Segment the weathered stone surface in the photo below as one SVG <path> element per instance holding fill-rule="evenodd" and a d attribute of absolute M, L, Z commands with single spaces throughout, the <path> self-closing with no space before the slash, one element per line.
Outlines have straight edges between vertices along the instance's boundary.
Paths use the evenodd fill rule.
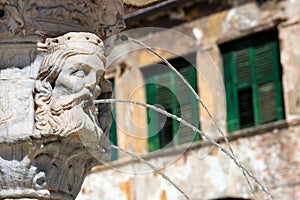
<path fill-rule="evenodd" d="M 232 161 L 219 150 L 207 146 L 200 149 L 199 146 L 188 150 L 183 154 L 169 153 L 169 155 L 159 156 L 162 154 L 157 154 L 146 160 L 157 166 L 166 166 L 160 169 L 165 173 L 184 191 L 188 194 L 191 199 L 213 199 L 229 197 L 252 199 L 252 195 L 248 188 L 246 181 L 241 172 Z M 242 136 L 230 142 L 234 149 L 242 164 L 248 169 L 266 185 L 274 196 L 279 199 L 299 199 L 300 196 L 298 180 L 294 178 L 300 176 L 299 161 L 300 144 L 298 139 L 299 135 L 299 121 L 288 124 L 288 128 L 275 129 L 260 135 L 253 135 L 248 137 Z M 109 200 L 118 197 L 118 199 L 128 199 L 128 196 L 133 196 L 138 200 L 142 200 L 160 199 L 160 195 L 165 192 L 166 199 L 179 200 L 184 199 L 182 195 L 163 179 L 158 175 L 142 164 L 133 162 L 125 164 L 120 162 L 105 170 L 95 169 L 85 180 L 81 192 L 76 199 L 79 200 L 88 200 L 92 197 L 98 197 L 93 199 Z M 267 197 L 256 187 L 254 187 L 258 199 L 267 199 Z M 200 157 L 200 151 L 208 152 L 205 157 Z M 134 166 L 135 171 L 144 172 L 139 174 L 131 173 Z M 166 160 L 174 160 L 175 162 L 166 164 Z M 104 180 L 107 184 L 104 186 L 101 184 Z M 256 132 L 260 129 L 253 130 Z"/>
<path fill-rule="evenodd" d="M 34 134 L 34 104 L 33 93 L 36 75 L 39 69 L 40 64 L 42 59 L 42 55 L 38 55 L 33 63 L 27 66 L 24 66 L 20 68 L 16 67 L 12 67 L 1 69 L 0 78 L 0 90 L 2 95 L 0 97 L 0 142 L 12 142 L 19 139 L 23 138 L 27 138 Z M 15 48 L 8 48 L 8 52 L 17 49 Z M 10 65 L 16 64 L 12 58 Z M 20 48 L 23 50 L 28 50 L 25 44 L 25 48 Z M 15 58 L 19 61 L 20 58 Z M 3 56 L 4 59 L 8 57 Z M 27 63 L 26 59 L 24 62 Z"/>
<path fill-rule="evenodd" d="M 300 55 L 298 45 L 300 41 L 300 23 L 296 23 L 290 25 L 281 27 L 279 30 L 279 34 L 281 42 L 281 50 L 280 54 L 281 58 L 281 62 L 283 66 L 283 77 L 284 95 L 286 100 L 285 103 L 285 107 L 287 118 L 292 118 L 296 117 L 300 115 L 300 92 L 299 94 L 300 86 L 300 68 L 299 70 L 300 62 Z"/>
<path fill-rule="evenodd" d="M 97 98 L 111 98 L 111 85 L 104 80 L 104 66 L 105 60 L 102 41 L 99 37 L 104 38 L 119 31 L 124 28 L 123 13 L 123 2 L 119 0 L 72 1 L 66 0 L 40 1 L 30 0 L 26 1 L 18 0 L 0 0 L 0 148 L 0 199 L 74 199 L 79 191 L 83 180 L 89 170 L 94 166 L 110 159 L 109 144 L 107 137 L 111 121 L 110 114 L 111 108 L 109 104 L 103 104 L 96 107 L 92 102 Z M 54 39 L 47 39 L 45 44 L 40 46 L 46 53 L 39 52 L 36 45 L 38 41 L 44 42 L 47 37 L 55 37 L 71 31 L 88 31 L 99 35 L 97 36 L 89 33 L 73 33 Z"/>
<path fill-rule="evenodd" d="M 110 144 L 108 140 L 108 133 L 111 121 L 110 113 L 111 109 L 110 103 L 96 107 L 93 102 L 97 98 L 111 98 L 111 85 L 104 79 L 105 65 L 104 47 L 101 39 L 94 34 L 81 32 L 66 34 L 60 37 L 46 39 L 45 43 L 40 43 L 38 48 L 46 52 L 35 59 L 31 66 L 20 69 L 16 68 L 10 68 L 1 70 L 0 89 L 1 93 L 7 96 L 1 96 L 0 129 L 0 146 L 1 150 L 0 157 L 0 198 L 64 199 L 74 199 L 78 193 L 85 176 L 92 167 L 103 162 L 110 161 Z"/>
<path fill-rule="evenodd" d="M 79 191 L 85 175 L 98 161 L 91 156 L 87 148 L 82 147 L 82 141 L 78 138 L 66 138 L 62 139 L 52 138 L 47 138 L 42 140 L 35 140 L 26 142 L 22 142 L 13 145 L 5 144 L 1 144 L 0 170 L 1 174 L 0 179 L 0 198 L 13 198 L 56 199 L 74 199 L 76 195 Z"/>
<path fill-rule="evenodd" d="M 39 1 L 33 0 L 24 1 L 12 0 L 0 0 L 0 39 L 3 41 L 19 40 L 32 41 L 33 38 L 44 36 L 57 36 L 63 33 L 74 31 L 87 31 L 108 36 L 119 31 L 125 27 L 123 19 L 123 3 L 119 0 L 106 0 L 88 1 L 78 0 L 74 1 L 64 0 Z"/>
<path fill-rule="evenodd" d="M 148 150 L 147 139 L 148 136 L 146 135 L 148 127 L 146 112 L 144 107 L 127 104 L 116 104 L 115 108 L 117 113 L 128 113 L 123 116 L 118 115 L 118 118 L 115 119 L 117 125 L 118 135 L 118 146 L 129 150 L 133 146 L 132 151 L 136 153 L 141 154 L 147 153 Z M 143 102 L 145 98 L 145 92 L 143 89 L 144 84 L 142 72 L 138 69 L 134 70 L 131 70 L 130 74 L 126 74 L 122 76 L 122 78 L 118 79 L 115 88 L 116 93 L 115 94 L 117 99 L 129 99 L 135 101 Z M 133 115 L 133 113 L 140 113 L 137 115 Z M 121 76 L 121 74 L 118 75 Z"/>
<path fill-rule="evenodd" d="M 33 134 L 34 122 L 34 105 L 32 95 L 32 91 L 34 84 L 34 80 L 26 79 L 21 80 L 0 80 L 0 90 L 1 94 L 5 94 L 0 96 L 0 142 L 7 141 L 13 141 L 18 138 L 18 139 L 28 137 Z"/>
<path fill-rule="evenodd" d="M 16 75 L 18 75 L 18 78 L 27 78 L 29 77 L 29 73 L 33 70 L 31 65 L 35 60 L 36 57 L 38 53 L 36 47 L 36 42 L 19 44 L 15 43 L 9 43 L 1 42 L 1 39 L 0 41 L 0 56 L 1 54 L 0 67 L 1 71 L 0 76 L 1 79 L 11 79 L 16 78 Z M 10 71 L 6 71 L 5 71 L 1 69 L 5 69 L 9 68 L 16 68 Z M 9 72 L 11 74 L 7 75 L 5 75 Z M 22 71 L 23 68 L 28 68 L 23 70 Z M 19 70 L 15 72 L 13 70 Z"/>

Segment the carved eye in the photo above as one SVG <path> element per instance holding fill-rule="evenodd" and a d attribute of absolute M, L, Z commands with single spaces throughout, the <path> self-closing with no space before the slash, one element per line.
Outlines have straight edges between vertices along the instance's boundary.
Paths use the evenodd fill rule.
<path fill-rule="evenodd" d="M 81 78 L 84 78 L 86 74 L 85 73 L 83 70 L 77 70 L 73 72 L 72 71 L 71 75 L 74 76 Z"/>

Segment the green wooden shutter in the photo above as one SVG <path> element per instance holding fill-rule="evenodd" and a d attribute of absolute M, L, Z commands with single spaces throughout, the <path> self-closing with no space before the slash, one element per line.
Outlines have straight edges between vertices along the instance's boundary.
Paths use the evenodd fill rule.
<path fill-rule="evenodd" d="M 278 54 L 278 45 L 276 41 L 272 41 L 268 38 L 264 38 L 263 40 L 258 40 L 254 46 L 255 56 L 256 70 L 257 74 L 256 74 L 258 85 L 257 89 L 258 97 L 259 117 L 260 115 L 259 122 L 261 124 L 278 120 L 283 118 L 282 92 L 282 86 L 280 78 L 280 74 Z"/>
<path fill-rule="evenodd" d="M 148 116 L 148 148 L 149 152 L 155 151 L 155 150 L 159 149 L 160 145 L 159 142 L 159 134 L 157 134 L 159 129 L 158 124 L 157 112 L 154 111 L 148 108 L 147 110 Z M 146 91 L 147 103 L 153 105 L 155 105 L 156 99 L 156 85 L 154 82 L 154 77 L 147 77 L 149 84 L 146 85 Z"/>
<path fill-rule="evenodd" d="M 237 97 L 238 108 L 239 128 L 244 128 L 252 126 L 255 124 L 254 113 L 253 97 L 252 99 L 253 91 L 253 82 L 251 56 L 251 49 L 245 45 L 244 45 L 236 49 L 233 53 L 234 65 L 236 77 Z"/>
<path fill-rule="evenodd" d="M 283 110 L 281 77 L 278 50 L 277 34 L 260 34 L 255 36 L 235 43 L 231 43 L 222 49 L 224 67 L 225 85 L 227 100 L 227 107 L 228 129 L 229 132 L 243 128 L 262 124 L 281 119 L 283 119 L 284 112 Z"/>
<path fill-rule="evenodd" d="M 115 117 L 116 115 L 115 110 L 115 106 L 112 111 L 112 119 L 113 119 L 110 129 L 109 138 L 112 144 L 117 145 L 117 135 L 116 124 Z M 118 158 L 118 151 L 115 149 L 111 149 L 111 157 L 112 155 L 111 159 L 113 160 L 117 160 Z M 112 83 L 113 92 L 114 90 L 114 79 L 112 79 L 108 80 Z"/>
<path fill-rule="evenodd" d="M 261 84 L 258 89 L 258 93 L 260 110 L 260 123 L 264 123 L 271 122 L 277 120 L 276 103 L 276 99 L 275 86 L 273 80 L 272 82 L 268 82 L 264 84 Z"/>
<path fill-rule="evenodd" d="M 158 75 L 155 78 L 157 84 L 156 87 L 156 104 L 160 104 L 167 112 L 174 114 L 176 114 L 175 108 L 177 104 L 177 99 L 175 93 L 174 95 L 174 90 L 173 73 L 169 72 L 164 74 Z M 158 117 L 158 121 L 160 130 L 159 133 L 159 139 L 160 139 L 159 143 L 159 147 L 162 148 L 168 145 L 169 146 L 173 146 L 173 134 L 177 129 L 177 121 L 163 115 L 164 114 L 157 113 Z M 162 122 L 165 122 L 161 119 L 166 119 L 165 123 Z"/>
<path fill-rule="evenodd" d="M 198 102 L 191 91 L 188 88 L 181 79 L 177 76 L 175 76 L 176 90 L 176 94 L 179 98 L 182 97 L 182 99 L 180 99 L 180 105 L 177 106 L 177 114 L 183 119 L 198 128 L 200 128 L 199 125 L 200 125 L 199 121 L 198 110 Z M 181 126 L 177 135 L 176 136 L 175 140 L 176 144 L 182 144 L 196 140 L 200 138 L 199 134 L 198 134 L 193 131 L 188 127 L 184 126 Z M 196 92 L 197 90 L 197 82 L 196 69 L 188 63 L 185 67 L 178 70 L 182 75 L 189 83 L 193 88 Z"/>
<path fill-rule="evenodd" d="M 197 127 L 199 127 L 197 100 L 193 98 L 192 94 L 175 73 L 171 71 L 169 71 L 162 74 L 157 74 L 147 78 L 147 82 L 154 83 L 157 84 L 147 84 L 146 88 L 147 98 L 147 103 L 152 104 L 160 104 L 168 112 L 183 118 L 184 119 Z M 201 138 L 188 128 L 180 128 L 180 132 L 178 132 L 180 125 L 177 121 L 167 117 L 164 124 L 159 124 L 163 122 L 164 116 L 158 113 L 154 113 L 148 110 L 149 137 L 148 141 L 149 151 L 153 151 L 168 146 L 178 145 Z M 180 67 L 179 71 L 196 90 L 196 70 L 185 61 L 176 60 L 176 62 L 171 62 L 175 66 Z"/>
<path fill-rule="evenodd" d="M 223 54 L 224 71 L 225 89 L 226 93 L 227 115 L 227 121 L 228 131 L 231 132 L 238 129 L 239 127 L 238 99 L 237 96 L 237 88 L 235 83 L 236 81 L 236 77 L 232 74 L 235 74 L 234 67 L 233 57 L 233 53 L 232 52 L 228 52 Z"/>
<path fill-rule="evenodd" d="M 236 81 L 238 85 L 247 84 L 251 83 L 252 79 L 251 74 L 251 67 L 250 58 L 249 60 L 250 55 L 249 48 L 241 48 L 243 49 L 236 50 L 233 54 L 234 58 L 234 62 L 236 77 Z"/>
<path fill-rule="evenodd" d="M 171 72 L 160 74 L 153 77 L 155 83 L 155 91 L 152 95 L 154 94 L 155 98 L 154 104 L 160 105 L 168 112 L 176 115 L 176 106 L 178 105 L 178 101 L 175 94 L 174 87 L 174 77 L 173 79 L 174 74 Z M 171 118 L 167 117 L 160 113 L 156 113 L 154 118 L 158 122 L 152 124 L 158 127 L 151 129 L 156 131 L 154 132 L 159 134 L 156 136 L 159 140 L 158 145 L 156 145 L 156 150 L 163 147 L 168 146 L 174 146 L 173 136 L 173 132 L 177 132 L 178 126 L 178 122 Z"/>

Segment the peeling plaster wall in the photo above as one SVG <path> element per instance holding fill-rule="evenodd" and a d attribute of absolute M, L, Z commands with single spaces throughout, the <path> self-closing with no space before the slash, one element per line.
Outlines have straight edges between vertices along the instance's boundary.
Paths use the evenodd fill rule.
<path fill-rule="evenodd" d="M 271 193 L 279 199 L 300 199 L 300 186 L 299 182 L 300 172 L 300 163 L 299 159 L 300 145 L 300 127 L 299 122 L 284 129 L 275 129 L 262 135 L 257 135 L 239 138 L 231 143 L 241 162 L 252 173 L 269 188 Z M 158 157 L 147 160 L 158 166 L 166 165 L 162 171 L 168 175 L 171 179 L 193 199 L 209 199 L 225 197 L 253 198 L 250 193 L 245 180 L 241 172 L 232 161 L 219 150 L 210 147 L 199 148 L 188 150 L 183 154 L 179 155 L 170 154 L 165 157 Z M 113 168 L 102 171 L 96 170 L 86 178 L 81 192 L 76 200 L 108 200 L 112 199 L 129 200 L 154 200 L 163 199 L 174 200 L 185 199 L 172 186 L 155 173 L 151 172 L 143 164 L 134 163 L 123 166 L 115 164 Z M 266 199 L 266 197 L 256 186 L 255 189 L 258 199 Z M 169 163 L 164 162 L 172 157 L 175 162 Z M 143 173 L 133 174 L 133 169 Z"/>
<path fill-rule="evenodd" d="M 220 56 L 219 47 L 215 45 L 215 46 L 206 51 L 207 52 L 198 51 L 197 56 L 197 69 L 198 89 L 200 97 L 216 121 L 216 122 L 225 134 L 227 132 L 226 125 L 226 108 L 225 91 L 223 77 L 222 61 Z M 199 111 L 201 125 L 201 129 L 212 137 L 219 136 L 216 134 L 216 128 L 213 124 L 207 112 L 199 102 L 200 113 Z"/>
<path fill-rule="evenodd" d="M 116 116 L 115 117 L 117 128 L 118 136 L 118 145 L 121 147 L 129 150 L 136 153 L 147 153 L 148 149 L 147 140 L 147 133 L 148 129 L 147 124 L 147 118 L 146 109 L 143 107 L 135 105 L 120 103 L 119 105 L 118 103 L 115 105 L 116 109 L 116 113 L 123 113 Z M 139 69 L 134 69 L 129 72 L 131 73 L 126 73 L 115 82 L 115 86 L 116 98 L 121 99 L 141 102 L 145 102 L 145 98 L 144 83 L 142 74 Z"/>
<path fill-rule="evenodd" d="M 218 48 L 219 44 L 249 35 L 264 30 L 278 28 L 280 44 L 280 54 L 283 73 L 283 86 L 286 120 L 278 123 L 288 124 L 280 127 L 271 124 L 269 130 L 263 134 L 261 128 L 239 131 L 233 135 L 234 139 L 231 143 L 241 162 L 270 189 L 277 199 L 300 199 L 300 144 L 299 140 L 300 132 L 300 125 L 299 121 L 300 113 L 300 73 L 299 69 L 300 63 L 300 1 L 295 0 L 277 1 L 270 1 L 261 7 L 255 3 L 248 3 L 241 6 L 215 13 L 204 18 L 198 19 L 172 28 L 195 40 L 195 44 L 187 42 L 182 38 L 175 38 L 166 31 L 151 33 L 139 39 L 153 47 L 166 44 L 166 50 L 171 48 L 174 52 L 168 52 L 161 50 L 157 51 L 167 58 L 171 58 L 197 51 L 198 87 L 201 97 L 213 113 L 218 123 L 222 125 L 226 120 L 225 96 L 223 88 L 214 83 L 216 76 L 207 66 L 211 66 L 211 61 L 204 53 L 195 46 L 196 43 L 200 44 L 214 61 L 216 68 L 222 77 L 222 62 Z M 250 193 L 246 182 L 240 170 L 218 149 L 207 147 L 201 147 L 201 143 L 196 145 L 182 154 L 175 154 L 177 148 L 163 153 L 150 154 L 148 161 L 157 166 L 166 166 L 161 169 L 193 199 L 209 199 L 225 197 L 253 198 Z M 142 164 L 131 162 L 129 158 L 113 163 L 113 170 L 107 167 L 97 168 L 87 177 L 77 200 L 97 199 L 152 200 L 168 200 L 184 199 L 175 189 L 158 175 Z M 145 50 L 141 50 L 121 59 L 132 69 L 159 62 L 157 58 Z M 210 129 L 210 120 L 201 108 L 200 113 L 201 125 L 204 130 L 216 135 L 216 130 Z M 259 200 L 268 198 L 256 187 L 255 190 Z M 131 113 L 137 118 L 143 115 L 143 111 Z M 213 95 L 217 102 L 211 101 Z M 146 139 L 143 143 L 146 151 Z M 146 136 L 148 133 L 138 133 Z M 226 124 L 222 129 L 226 130 Z M 206 87 L 209 83 L 211 88 Z M 125 89 L 130 86 L 124 85 Z M 143 97 L 137 98 L 142 101 Z M 138 77 L 139 82 L 143 81 Z M 117 115 L 124 115 L 124 112 Z M 206 155 L 200 158 L 199 155 Z M 122 91 L 126 93 L 127 89 Z"/>
<path fill-rule="evenodd" d="M 300 116 L 300 67 L 300 51 L 299 47 L 300 41 L 300 22 L 295 22 L 297 23 L 285 26 L 280 28 L 280 36 L 281 48 L 280 50 L 281 62 L 283 66 L 283 86 L 284 90 L 285 108 L 287 118 L 291 118 Z"/>

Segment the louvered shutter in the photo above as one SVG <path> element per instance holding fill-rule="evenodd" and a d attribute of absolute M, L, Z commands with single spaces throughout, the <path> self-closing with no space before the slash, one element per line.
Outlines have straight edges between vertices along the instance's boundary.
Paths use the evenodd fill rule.
<path fill-rule="evenodd" d="M 230 44 L 222 49 L 223 53 L 223 57 L 225 81 L 227 100 L 227 107 L 228 129 L 229 132 L 243 128 L 249 127 L 270 122 L 276 120 L 283 119 L 282 87 L 281 82 L 278 52 L 278 44 L 276 34 L 260 34 L 245 40 Z M 236 105 L 232 104 L 233 101 Z"/>
<path fill-rule="evenodd" d="M 264 38 L 257 41 L 254 47 L 255 55 L 255 62 L 257 71 L 258 92 L 258 96 L 260 123 L 265 123 L 275 121 L 283 118 L 282 88 L 280 74 L 279 62 L 278 53 L 278 43 L 275 41 L 270 41 L 270 38 Z"/>
<path fill-rule="evenodd" d="M 272 43 L 273 42 L 270 42 L 266 39 L 264 40 L 257 41 L 253 48 L 254 48 L 255 57 L 256 73 L 256 78 L 258 81 L 262 81 L 265 79 L 272 77 L 273 80 L 274 72 L 272 67 L 273 63 L 273 59 L 277 59 L 272 57 L 276 56 L 274 54 L 273 56 Z"/>
<path fill-rule="evenodd" d="M 250 55 L 249 48 L 244 48 L 237 50 L 233 53 L 234 55 L 234 62 L 236 77 L 238 86 L 239 85 L 245 83 L 250 83 L 252 80 L 251 72 Z"/>
<path fill-rule="evenodd" d="M 239 127 L 238 107 L 237 90 L 235 82 L 236 82 L 236 78 L 233 74 L 235 73 L 234 68 L 233 56 L 232 52 L 229 51 L 223 54 L 224 72 L 225 85 L 227 110 L 227 127 L 229 132 L 231 132 L 238 129 Z"/>
<path fill-rule="evenodd" d="M 153 104 L 159 104 L 168 112 L 178 116 L 197 127 L 199 127 L 199 119 L 198 114 L 197 101 L 182 80 L 172 71 L 169 71 L 164 73 L 154 75 L 146 80 L 156 84 L 147 84 L 146 88 L 147 96 L 147 102 Z M 190 128 L 184 127 L 175 120 L 170 118 L 165 118 L 162 114 L 156 113 L 148 119 L 157 121 L 154 123 L 148 122 L 152 125 L 149 127 L 149 151 L 153 151 L 166 146 L 170 146 L 179 145 L 199 138 Z M 195 68 L 185 61 L 179 60 L 172 61 L 173 66 L 179 67 L 179 71 L 191 85 L 196 90 L 196 72 Z"/>
<path fill-rule="evenodd" d="M 173 93 L 172 88 L 172 72 L 166 72 L 168 73 L 158 74 L 148 78 L 148 82 L 152 82 L 151 84 L 147 84 L 146 88 L 147 96 L 147 103 L 159 106 L 164 109 L 168 112 L 174 114 L 173 108 L 176 101 L 176 98 Z M 165 147 L 166 145 L 173 146 L 173 132 L 176 127 L 176 121 L 163 115 L 163 114 L 150 110 L 148 110 L 148 113 L 151 113 L 148 119 L 149 123 L 149 137 L 148 141 L 149 151 L 154 151 L 161 148 Z"/>
<path fill-rule="evenodd" d="M 193 94 L 190 90 L 178 76 L 175 76 L 176 90 L 176 95 L 181 98 L 180 99 L 180 105 L 177 106 L 177 110 L 178 116 L 179 116 L 186 121 L 191 124 L 198 128 L 199 128 L 199 121 L 198 112 L 197 101 Z M 181 125 L 177 135 L 176 136 L 176 140 L 177 144 L 182 144 L 190 142 L 200 138 L 198 134 L 193 131 L 188 127 Z M 196 92 L 196 71 L 194 67 L 189 65 L 188 65 L 183 68 L 179 69 L 179 71 L 182 75 L 189 83 L 193 88 Z"/>
<path fill-rule="evenodd" d="M 265 123 L 274 121 L 277 119 L 276 102 L 275 92 L 274 81 L 270 82 L 260 85 L 258 89 L 259 102 L 260 110 L 260 119 L 261 123 Z"/>
<path fill-rule="evenodd" d="M 251 63 L 250 54 L 251 52 L 249 47 L 244 46 L 239 49 L 235 50 L 233 54 L 234 64 L 236 79 L 237 95 L 239 124 L 239 128 L 244 128 L 249 127 L 254 125 L 253 101 L 252 97 L 253 89 L 253 85 L 252 84 L 253 80 L 251 67 Z"/>
<path fill-rule="evenodd" d="M 276 102 L 276 93 L 275 86 L 274 82 L 277 81 L 276 78 L 273 67 L 273 60 L 275 55 L 273 55 L 272 45 L 273 43 L 264 38 L 259 40 L 254 44 L 254 48 L 256 71 L 256 77 L 258 84 L 258 104 L 259 120 L 260 124 L 274 121 L 277 119 Z"/>
<path fill-rule="evenodd" d="M 165 110 L 170 113 L 175 114 L 174 111 L 174 107 L 178 104 L 177 101 L 176 95 L 174 93 L 174 87 L 172 84 L 173 75 L 172 72 L 167 72 L 167 73 L 155 76 L 156 90 L 156 104 L 158 104 L 162 105 Z M 171 146 L 173 145 L 173 132 L 176 132 L 177 126 L 177 121 L 163 115 L 164 114 L 157 113 L 158 117 L 158 123 L 163 123 L 158 126 L 162 129 L 159 132 L 159 147 L 162 148 L 168 145 Z M 165 119 L 165 123 L 163 120 L 161 119 Z"/>
<path fill-rule="evenodd" d="M 160 128 L 159 125 L 158 121 L 157 112 L 154 111 L 148 108 L 147 110 L 148 118 L 148 148 L 149 152 L 155 151 L 156 150 L 160 148 L 160 143 L 159 134 L 157 134 Z M 156 84 L 153 82 L 155 81 L 154 77 L 147 77 L 149 83 L 146 86 L 146 91 L 147 103 L 153 105 L 155 105 L 156 97 Z"/>

